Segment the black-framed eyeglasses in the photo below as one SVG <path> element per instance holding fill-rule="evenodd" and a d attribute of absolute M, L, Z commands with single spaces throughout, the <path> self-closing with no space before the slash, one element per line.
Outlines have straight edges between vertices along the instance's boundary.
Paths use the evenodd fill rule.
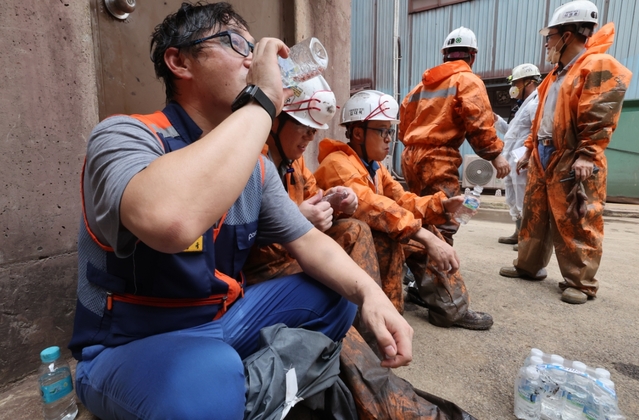
<path fill-rule="evenodd" d="M 236 52 L 242 56 L 246 57 L 254 51 L 254 44 L 245 39 L 242 35 L 231 31 L 223 31 L 218 33 L 205 37 L 192 41 L 187 45 L 192 46 L 197 45 L 212 39 L 226 37 L 226 43 Z"/>
<path fill-rule="evenodd" d="M 384 138 L 388 136 L 391 138 L 394 136 L 395 132 L 395 128 L 381 128 L 367 127 L 367 129 L 377 131 L 383 139 Z"/>
<path fill-rule="evenodd" d="M 559 30 L 558 32 L 551 33 L 547 34 L 545 38 L 546 42 L 547 44 L 552 36 L 560 34 Z"/>

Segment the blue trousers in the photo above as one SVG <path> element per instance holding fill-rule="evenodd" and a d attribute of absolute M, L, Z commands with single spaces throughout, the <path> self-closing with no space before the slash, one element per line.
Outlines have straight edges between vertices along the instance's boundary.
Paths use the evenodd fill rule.
<path fill-rule="evenodd" d="M 341 340 L 351 325 L 357 310 L 356 306 L 325 286 L 303 274 L 297 274 L 248 287 L 243 298 L 238 300 L 221 319 L 195 327 L 152 336 L 134 341 L 121 346 L 109 348 L 99 345 L 84 348 L 76 370 L 76 392 L 85 406 L 101 419 L 243 419 L 245 396 L 244 372 L 242 360 L 259 349 L 259 331 L 264 327 L 279 323 L 321 332 L 336 341 Z"/>

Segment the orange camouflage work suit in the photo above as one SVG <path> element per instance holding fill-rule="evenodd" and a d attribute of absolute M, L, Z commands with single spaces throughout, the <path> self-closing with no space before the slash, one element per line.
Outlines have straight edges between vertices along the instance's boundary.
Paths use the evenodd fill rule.
<path fill-rule="evenodd" d="M 414 87 L 402 102 L 400 109 L 399 138 L 406 147 L 403 152 L 401 162 L 403 174 L 410 191 L 423 196 L 442 191 L 448 198 L 460 194 L 459 169 L 463 161 L 459 149 L 466 138 L 476 154 L 482 158 L 491 161 L 500 155 L 504 144 L 497 136 L 494 126 L 494 118 L 484 83 L 479 77 L 472 73 L 471 67 L 463 60 L 448 61 L 424 72 L 421 83 Z M 451 245 L 453 236 L 460 226 L 452 221 L 438 227 Z"/>
<path fill-rule="evenodd" d="M 469 304 L 469 299 L 464 282 L 459 272 L 454 274 L 442 273 L 429 263 L 426 250 L 420 243 L 410 239 L 422 226 L 432 232 L 442 240 L 442 236 L 432 224 L 443 223 L 447 220 L 442 202 L 447 197 L 442 192 L 422 197 L 407 191 L 396 181 L 392 177 L 386 168 L 380 165 L 373 180 L 362 161 L 348 144 L 336 140 L 324 139 L 319 145 L 319 157 L 320 165 L 314 174 L 319 186 L 325 189 L 341 185 L 352 188 L 357 196 L 359 204 L 354 216 L 369 225 L 373 233 L 382 282 L 382 288 L 400 312 L 403 311 L 403 265 L 405 261 L 415 276 L 420 296 L 429 306 L 429 318 L 438 325 L 449 326 L 466 314 Z"/>
<path fill-rule="evenodd" d="M 594 297 L 598 289 L 598 282 L 595 277 L 602 255 L 602 245 L 604 232 L 603 211 L 606 194 L 607 163 L 604 151 L 618 122 L 624 95 L 631 78 L 631 72 L 605 52 L 612 44 L 614 37 L 614 25 L 610 22 L 593 35 L 587 43 L 585 52 L 568 68 L 560 87 L 555 110 L 552 137 L 553 144 L 556 149 L 550 156 L 547 167 L 543 169 L 540 159 L 537 134 L 541 123 L 545 102 L 549 88 L 558 77 L 555 71 L 549 74 L 538 88 L 539 103 L 531 134 L 525 144 L 532 152 L 529 164 L 528 177 L 519 242 L 518 258 L 513 262 L 516 268 L 530 274 L 534 274 L 547 265 L 551 256 L 553 245 L 564 282 L 560 283 L 560 288 L 572 287 Z M 582 183 L 589 201 L 585 217 L 580 220 L 567 213 L 568 203 L 567 196 L 574 185 L 574 181 L 558 182 L 567 177 L 578 155 L 590 156 L 600 171 Z"/>
<path fill-rule="evenodd" d="M 331 227 L 325 233 L 336 241 L 351 257 L 359 266 L 363 269 L 379 284 L 381 283 L 378 264 L 373 249 L 373 241 L 369 227 L 360 221 L 352 218 L 336 219 Z M 295 259 L 279 244 L 273 244 L 266 246 L 253 246 L 243 270 L 248 285 L 260 282 L 293 274 L 303 271 Z M 303 156 L 293 162 L 294 172 L 286 174 L 286 184 L 289 197 L 299 206 L 302 202 L 315 195 L 319 191 L 314 177 L 311 171 L 307 168 Z M 262 153 L 268 157 L 268 146 L 264 145 Z"/>

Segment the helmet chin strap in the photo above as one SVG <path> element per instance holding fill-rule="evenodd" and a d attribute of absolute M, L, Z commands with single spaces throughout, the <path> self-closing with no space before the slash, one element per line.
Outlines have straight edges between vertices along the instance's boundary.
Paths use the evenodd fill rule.
<path fill-rule="evenodd" d="M 285 153 L 281 144 L 280 135 L 286 122 L 286 117 L 279 119 L 278 129 L 276 133 L 271 130 L 270 133 L 273 138 L 275 142 L 276 147 L 280 156 L 281 160 L 278 166 L 278 170 L 285 189 L 288 191 L 287 187 L 286 178 L 285 174 L 289 173 L 291 174 L 290 181 L 291 185 L 295 185 L 295 179 L 293 175 L 294 169 L 292 166 L 293 161 L 287 157 Z"/>
<path fill-rule="evenodd" d="M 367 131 L 368 121 L 365 119 L 362 126 L 363 130 L 363 140 L 360 145 L 361 155 L 360 157 L 362 161 L 366 163 L 368 171 L 372 179 L 375 179 L 375 172 L 372 165 L 374 161 L 369 160 L 366 148 L 367 140 Z M 352 149 L 352 144 L 349 144 L 351 147 Z"/>
<path fill-rule="evenodd" d="M 368 164 L 370 164 L 366 148 L 367 138 L 367 131 L 368 121 L 364 121 L 363 126 L 363 142 L 361 143 L 362 159 Z"/>
<path fill-rule="evenodd" d="M 557 69 L 555 73 L 562 70 L 564 66 L 561 62 L 561 58 L 566 49 L 568 45 L 564 40 L 563 35 L 565 34 L 562 34 L 561 39 L 562 45 L 558 52 L 558 56 L 555 63 L 552 62 L 553 57 L 551 56 L 549 61 L 553 64 L 557 64 L 558 65 Z M 556 45 L 553 48 L 553 55 L 557 54 Z"/>

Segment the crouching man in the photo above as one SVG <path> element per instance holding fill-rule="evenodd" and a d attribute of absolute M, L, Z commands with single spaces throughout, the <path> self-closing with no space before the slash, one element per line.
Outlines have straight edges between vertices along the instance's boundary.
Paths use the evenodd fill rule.
<path fill-rule="evenodd" d="M 457 326 L 464 328 L 480 330 L 489 329 L 493 322 L 491 315 L 470 310 L 467 290 L 459 271 L 459 259 L 454 249 L 447 243 L 434 225 L 443 224 L 449 220 L 447 213 L 454 213 L 462 204 L 463 196 L 447 198 L 443 192 L 421 197 L 404 189 L 379 162 L 388 154 L 394 130 L 393 125 L 397 123 L 398 104 L 392 97 L 381 92 L 368 90 L 359 92 L 349 99 L 342 109 L 342 120 L 349 143 L 326 139 L 321 142 L 319 154 L 320 165 L 315 174 L 318 185 L 326 189 L 340 185 L 351 187 L 357 196 L 359 205 L 353 216 L 368 224 L 373 232 L 383 288 L 400 313 L 403 309 L 402 270 L 405 261 L 417 279 L 416 287 L 408 291 L 414 300 L 429 309 L 428 322 L 441 327 Z"/>
<path fill-rule="evenodd" d="M 283 90 L 277 60 L 278 55 L 287 57 L 288 49 L 280 40 L 266 38 L 255 44 L 244 19 L 228 3 L 184 4 L 155 28 L 150 44 L 156 73 L 166 86 L 167 106 L 154 114 L 110 117 L 98 124 L 89 137 L 82 183 L 83 217 L 78 238 L 78 297 L 73 335 L 69 346 L 77 360 L 76 391 L 84 405 L 98 418 L 172 418 L 176 419 L 243 418 L 246 394 L 243 359 L 258 350 L 260 329 L 280 323 L 321 332 L 334 341 L 341 340 L 350 327 L 359 305 L 365 324 L 375 336 L 387 368 L 405 365 L 412 360 L 412 330 L 375 282 L 329 237 L 316 230 L 287 196 L 274 164 L 260 156 L 268 134 L 290 91 Z M 282 243 L 305 273 L 245 287 L 241 271 L 251 246 L 256 240 Z"/>

